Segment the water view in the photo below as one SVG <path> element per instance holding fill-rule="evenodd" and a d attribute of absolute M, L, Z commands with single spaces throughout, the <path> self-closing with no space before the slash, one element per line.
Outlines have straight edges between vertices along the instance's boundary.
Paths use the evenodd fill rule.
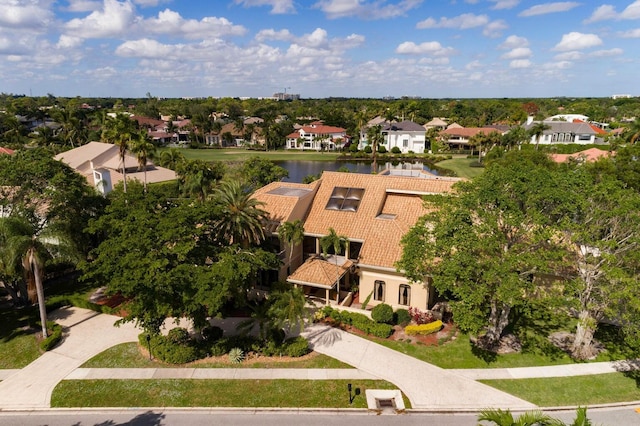
<path fill-rule="evenodd" d="M 296 182 L 302 182 L 304 178 L 309 175 L 317 175 L 325 171 L 336 171 L 341 168 L 346 168 L 353 173 L 363 173 L 368 174 L 372 172 L 372 166 L 371 162 L 355 161 L 351 162 L 343 161 L 275 161 L 276 164 L 288 170 L 290 176 L 283 181 Z M 385 163 L 378 163 L 376 173 L 386 169 L 411 170 L 423 170 L 438 175 L 439 173 L 436 169 L 430 168 L 426 165 L 419 162 L 405 162 L 393 163 L 389 162 Z"/>

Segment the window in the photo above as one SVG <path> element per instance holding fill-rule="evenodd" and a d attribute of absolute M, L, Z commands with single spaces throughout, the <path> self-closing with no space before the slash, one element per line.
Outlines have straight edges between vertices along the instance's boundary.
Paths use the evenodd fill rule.
<path fill-rule="evenodd" d="M 409 143 L 409 139 L 403 139 L 403 147 L 406 148 L 408 147 Z"/>
<path fill-rule="evenodd" d="M 374 300 L 384 302 L 385 288 L 385 282 L 383 281 L 376 280 L 374 283 Z"/>
<path fill-rule="evenodd" d="M 399 293 L 398 304 L 407 306 L 410 305 L 411 290 L 410 286 L 406 284 L 403 284 L 399 286 Z"/>
<path fill-rule="evenodd" d="M 365 189 L 359 188 L 335 187 L 331 196 L 325 208 L 329 210 L 334 210 L 356 212 L 362 199 Z"/>

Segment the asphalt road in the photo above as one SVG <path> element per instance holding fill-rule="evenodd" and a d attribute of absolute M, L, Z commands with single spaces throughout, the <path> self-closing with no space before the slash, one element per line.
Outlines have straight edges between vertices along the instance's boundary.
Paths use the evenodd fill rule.
<path fill-rule="evenodd" d="M 288 412 L 249 412 L 245 411 L 239 412 L 204 409 L 177 410 L 112 409 L 114 410 L 60 410 L 25 412 L 0 412 L 0 425 L 15 426 L 170 426 L 178 425 L 199 426 L 223 425 L 242 426 L 256 425 L 265 426 L 297 425 L 312 426 L 327 426 L 348 424 L 352 426 L 388 426 L 403 425 L 466 426 L 477 425 L 477 414 L 426 414 L 418 413 L 377 415 L 360 411 L 332 413 L 292 411 Z M 589 410 L 589 418 L 596 424 L 603 426 L 640 426 L 640 413 L 636 412 L 634 407 L 611 409 Z M 574 419 L 574 411 L 549 413 L 553 416 L 569 423 Z"/>

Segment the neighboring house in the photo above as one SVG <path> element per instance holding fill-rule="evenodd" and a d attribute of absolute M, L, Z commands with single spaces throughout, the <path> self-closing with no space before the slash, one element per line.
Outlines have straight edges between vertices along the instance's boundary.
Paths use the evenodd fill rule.
<path fill-rule="evenodd" d="M 54 158 L 65 163 L 82 175 L 87 179 L 90 185 L 95 186 L 98 191 L 105 195 L 112 190 L 114 185 L 123 180 L 122 167 L 118 146 L 111 144 L 99 142 L 91 142 L 77 148 L 58 154 Z M 175 180 L 176 176 L 174 171 L 154 165 L 150 160 L 146 168 L 146 182 L 153 183 Z M 135 179 L 141 182 L 145 181 L 145 172 L 140 170 L 136 157 L 128 153 L 125 156 L 126 177 L 129 181 Z"/>
<path fill-rule="evenodd" d="M 456 178 L 441 178 L 422 173 L 417 177 L 402 177 L 383 172 L 376 175 L 352 173 L 324 172 L 319 180 L 307 185 L 285 182 L 275 182 L 257 190 L 253 197 L 265 203 L 264 208 L 269 214 L 271 232 L 276 232 L 281 223 L 298 219 L 304 220 L 305 235 L 303 243 L 295 247 L 292 262 L 288 264 L 289 247 L 281 244 L 283 265 L 278 278 L 304 287 L 305 293 L 326 303 L 350 304 L 354 290 L 359 289 L 360 302 L 370 295 L 370 307 L 384 302 L 395 308 L 417 307 L 424 310 L 432 306 L 435 294 L 430 282 L 412 283 L 394 267 L 402 255 L 401 239 L 418 220 L 429 211 L 423 203 L 423 195 L 450 193 L 454 184 L 460 180 Z M 337 256 L 331 254 L 325 259 L 322 255 L 320 240 L 329 233 L 330 227 L 348 240 L 347 249 Z"/>
<path fill-rule="evenodd" d="M 223 125 L 218 133 L 212 133 L 205 135 L 205 144 L 212 146 L 229 147 L 237 147 L 242 146 L 243 142 L 244 142 L 242 129 L 238 129 L 235 123 L 228 123 Z"/>
<path fill-rule="evenodd" d="M 544 121 L 542 123 L 549 128 L 546 128 L 538 141 L 535 134 L 531 136 L 531 144 L 569 144 L 573 143 L 578 144 L 589 144 L 602 143 L 603 141 L 599 131 L 594 130 L 594 126 L 584 122 Z M 529 130 L 539 123 L 534 121 L 529 123 L 524 126 L 525 130 Z"/>
<path fill-rule="evenodd" d="M 572 154 L 551 154 L 550 157 L 554 162 L 559 163 L 563 163 L 572 160 L 579 162 L 594 162 L 601 158 L 605 157 L 609 157 L 616 154 L 614 152 L 604 151 L 597 148 L 591 148 L 586 150 Z"/>
<path fill-rule="evenodd" d="M 589 119 L 587 116 L 580 114 L 558 114 L 544 119 L 544 121 L 558 121 L 573 122 L 577 120 L 585 122 Z"/>
<path fill-rule="evenodd" d="M 492 127 L 472 128 L 465 128 L 458 125 L 451 125 L 440 133 L 440 137 L 443 143 L 448 144 L 450 149 L 454 149 L 457 150 L 462 149 L 464 150 L 472 148 L 470 144 L 470 139 L 479 133 L 483 133 L 487 135 L 494 132 L 504 133 L 500 129 Z"/>
<path fill-rule="evenodd" d="M 12 155 L 14 152 L 15 151 L 8 148 L 0 147 L 0 154 L 3 154 Z"/>
<path fill-rule="evenodd" d="M 382 131 L 384 138 L 382 143 L 389 152 L 395 147 L 398 147 L 403 154 L 411 152 L 418 153 L 423 153 L 425 149 L 425 130 L 423 126 L 411 121 L 403 121 L 401 122 L 388 124 L 382 127 Z"/>
<path fill-rule="evenodd" d="M 286 137 L 286 149 L 311 150 L 319 151 L 324 150 L 334 150 L 343 148 L 348 141 L 348 137 L 344 128 L 325 125 L 322 121 L 316 121 L 302 126 Z"/>
<path fill-rule="evenodd" d="M 447 122 L 443 119 L 445 118 L 434 117 L 433 119 L 424 125 L 425 130 L 427 131 L 430 129 L 435 128 L 439 130 L 443 130 L 447 128 Z"/>

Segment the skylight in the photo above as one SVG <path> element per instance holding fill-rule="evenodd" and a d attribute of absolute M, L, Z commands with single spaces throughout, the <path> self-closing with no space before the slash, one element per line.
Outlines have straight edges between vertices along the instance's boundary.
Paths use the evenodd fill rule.
<path fill-rule="evenodd" d="M 327 210 L 349 211 L 353 212 L 357 211 L 364 193 L 364 188 L 335 187 L 329 200 L 326 207 Z"/>

